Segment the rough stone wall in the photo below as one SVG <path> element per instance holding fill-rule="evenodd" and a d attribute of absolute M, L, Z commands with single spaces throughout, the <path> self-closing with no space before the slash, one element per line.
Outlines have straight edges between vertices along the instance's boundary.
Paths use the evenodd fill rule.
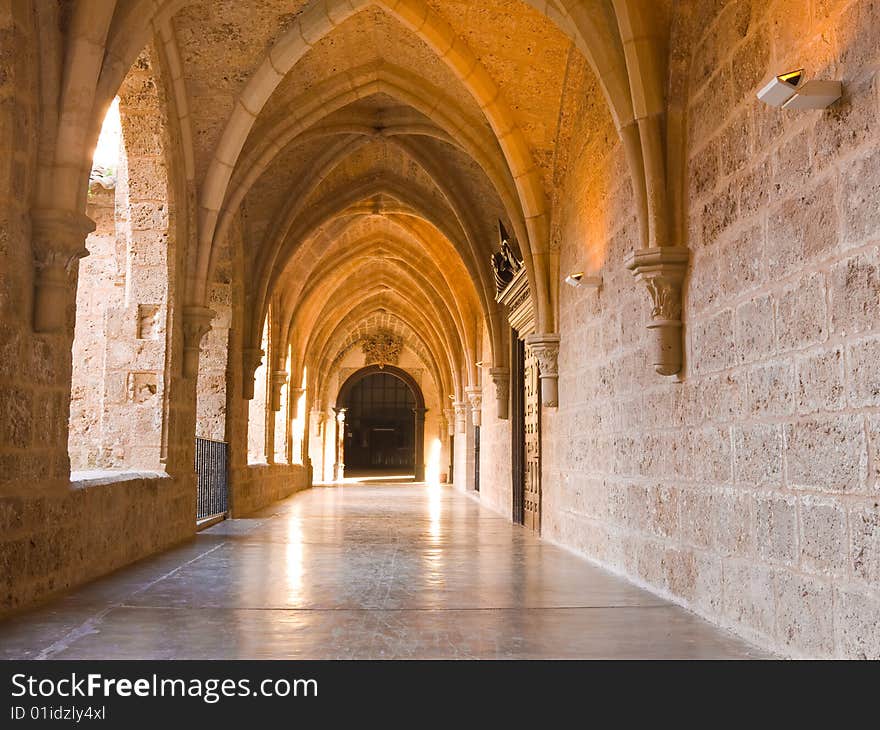
<path fill-rule="evenodd" d="M 165 147 L 169 140 L 163 116 L 152 51 L 148 49 L 142 53 L 126 77 L 119 92 L 119 113 L 122 134 L 112 211 L 107 210 L 105 193 L 93 183 L 87 212 L 101 225 L 85 242 L 90 254 L 80 265 L 73 364 L 72 407 L 70 437 L 72 469 L 155 469 L 160 467 L 165 412 L 168 278 L 168 254 L 175 244 L 173 233 L 169 239 L 169 199 Z M 158 211 L 159 216 L 143 215 L 145 210 Z"/>
<path fill-rule="evenodd" d="M 107 346 L 106 329 L 106 308 L 115 297 L 116 252 L 115 189 L 105 189 L 101 184 L 92 184 L 87 212 L 96 224 L 96 230 L 87 237 L 86 245 L 90 254 L 79 263 L 76 329 L 73 346 L 74 369 L 71 390 L 69 434 L 69 451 L 72 471 L 98 468 L 103 456 L 102 426 L 104 410 L 103 405 L 105 369 L 104 365 Z"/>
<path fill-rule="evenodd" d="M 880 51 L 880 6 L 872 2 L 698 3 L 691 67 L 688 228 L 693 258 L 686 294 L 686 368 L 679 380 L 655 376 L 644 352 L 647 296 L 621 264 L 636 239 L 620 146 L 594 143 L 596 135 L 569 134 L 567 165 L 553 218 L 559 228 L 563 272 L 601 267 L 602 291 L 563 288 L 561 298 L 560 408 L 544 414 L 544 534 L 765 645 L 788 655 L 880 657 L 880 514 L 876 463 L 880 455 L 878 311 L 880 307 L 880 209 L 877 67 Z M 761 106 L 753 96 L 765 74 L 806 64 L 811 77 L 844 79 L 847 98 L 828 112 L 787 113 Z M 565 125 L 604 127 L 580 89 Z"/>

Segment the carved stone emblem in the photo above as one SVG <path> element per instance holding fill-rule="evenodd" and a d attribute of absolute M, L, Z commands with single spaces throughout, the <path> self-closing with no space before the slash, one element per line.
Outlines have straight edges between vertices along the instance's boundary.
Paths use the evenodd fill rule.
<path fill-rule="evenodd" d="M 522 263 L 518 261 L 511 248 L 510 243 L 510 237 L 500 220 L 499 223 L 499 234 L 501 251 L 493 253 L 491 259 L 495 282 L 498 293 L 502 292 L 511 282 L 517 273 L 522 267 Z"/>
<path fill-rule="evenodd" d="M 381 330 L 373 334 L 366 335 L 362 340 L 362 348 L 365 358 L 365 365 L 376 364 L 382 369 L 387 365 L 396 365 L 399 360 L 403 344 L 402 338 L 389 331 Z"/>

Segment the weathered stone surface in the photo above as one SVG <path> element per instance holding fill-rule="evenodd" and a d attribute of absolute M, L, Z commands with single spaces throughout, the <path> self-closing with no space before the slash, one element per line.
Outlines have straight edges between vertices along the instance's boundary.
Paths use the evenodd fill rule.
<path fill-rule="evenodd" d="M 844 415 L 834 418 L 801 421 L 785 426 L 785 455 L 789 482 L 793 487 L 832 492 L 844 491 L 853 492 L 864 488 L 867 476 L 867 450 L 862 416 Z"/>

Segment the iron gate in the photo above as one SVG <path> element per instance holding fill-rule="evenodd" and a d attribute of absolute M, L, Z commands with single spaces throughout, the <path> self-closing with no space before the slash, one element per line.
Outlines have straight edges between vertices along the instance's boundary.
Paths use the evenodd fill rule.
<path fill-rule="evenodd" d="M 227 488 L 227 443 L 201 438 L 196 438 L 195 465 L 197 476 L 197 521 L 226 513 L 228 509 Z"/>

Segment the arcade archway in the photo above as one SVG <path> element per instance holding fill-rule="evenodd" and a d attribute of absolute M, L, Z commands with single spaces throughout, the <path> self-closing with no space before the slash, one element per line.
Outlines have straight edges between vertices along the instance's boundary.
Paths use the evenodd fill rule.
<path fill-rule="evenodd" d="M 425 481 L 425 403 L 422 391 L 417 381 L 402 368 L 373 365 L 361 369 L 350 376 L 341 387 L 336 404 L 337 419 L 341 426 L 335 472 L 338 479 L 346 472 L 360 474 L 413 474 L 416 482 Z"/>

